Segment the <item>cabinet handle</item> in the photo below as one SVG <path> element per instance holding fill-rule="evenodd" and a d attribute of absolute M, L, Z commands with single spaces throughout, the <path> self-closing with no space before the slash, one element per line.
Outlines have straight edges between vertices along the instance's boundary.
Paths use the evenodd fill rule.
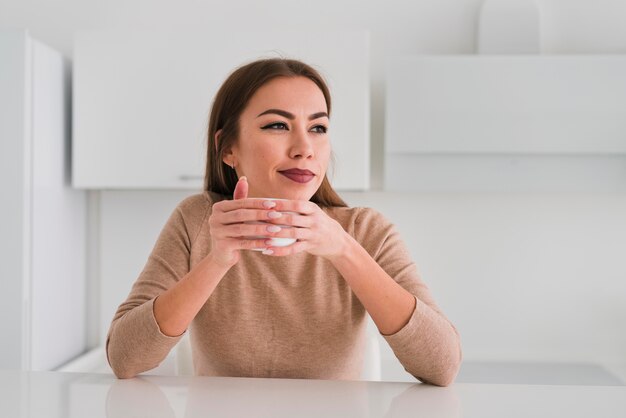
<path fill-rule="evenodd" d="M 179 180 L 186 181 L 199 180 L 203 180 L 205 176 L 201 175 L 180 175 L 179 178 Z"/>

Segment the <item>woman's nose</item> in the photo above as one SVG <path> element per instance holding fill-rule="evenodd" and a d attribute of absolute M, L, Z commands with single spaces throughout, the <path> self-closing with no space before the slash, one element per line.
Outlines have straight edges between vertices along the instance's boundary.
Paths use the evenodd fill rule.
<path fill-rule="evenodd" d="M 290 158 L 312 158 L 314 155 L 314 150 L 312 140 L 309 135 L 306 129 L 302 128 L 303 129 L 297 129 L 293 131 L 291 148 L 290 149 Z"/>

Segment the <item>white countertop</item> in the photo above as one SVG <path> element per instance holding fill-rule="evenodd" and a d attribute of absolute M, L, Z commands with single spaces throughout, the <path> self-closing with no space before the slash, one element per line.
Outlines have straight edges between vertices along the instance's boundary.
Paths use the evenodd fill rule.
<path fill-rule="evenodd" d="M 540 385 L 457 383 L 445 388 L 416 383 L 212 377 L 186 377 L 144 376 L 120 381 L 112 375 L 92 373 L 39 372 L 0 371 L 0 417 L 30 418 L 117 417 L 231 417 L 407 417 L 423 416 L 429 418 L 448 417 L 612 417 L 626 417 L 626 386 Z"/>

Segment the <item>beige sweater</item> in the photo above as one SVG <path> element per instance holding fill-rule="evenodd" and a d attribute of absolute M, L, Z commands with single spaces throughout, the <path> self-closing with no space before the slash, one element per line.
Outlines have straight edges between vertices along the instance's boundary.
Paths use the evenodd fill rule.
<path fill-rule="evenodd" d="M 282 257 L 270 257 L 254 251 L 241 251 L 241 260 L 227 272 L 189 327 L 196 375 L 334 379 L 358 380 L 362 369 L 365 345 L 366 313 L 364 307 L 332 264 L 323 258 L 305 253 Z M 211 242 L 208 222 L 213 201 L 225 199 L 221 195 L 206 192 L 190 196 L 179 203 L 167 221 L 145 265 L 126 300 L 119 307 L 112 321 L 106 343 L 107 360 L 117 376 L 132 376 L 158 366 L 182 336 L 168 337 L 160 331 L 153 313 L 154 299 L 184 276 L 211 251 Z M 416 308 L 408 323 L 396 333 L 384 337 L 405 369 L 419 380 L 439 385 L 451 384 L 457 374 L 462 356 L 458 332 L 436 305 L 427 287 L 421 279 L 395 227 L 374 209 L 333 207 L 322 210 L 338 221 L 367 251 L 390 276 L 417 298 Z"/>

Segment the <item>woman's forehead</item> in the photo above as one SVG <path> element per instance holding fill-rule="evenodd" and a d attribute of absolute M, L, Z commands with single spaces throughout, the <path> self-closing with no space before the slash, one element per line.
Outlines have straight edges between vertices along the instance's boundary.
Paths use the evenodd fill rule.
<path fill-rule="evenodd" d="M 260 113 L 272 108 L 276 109 L 280 109 L 292 112 L 300 112 L 311 113 L 327 111 L 325 98 L 319 87 L 312 81 L 304 77 L 279 77 L 270 81 L 257 90 L 250 99 L 247 106 L 248 110 L 252 113 L 256 112 Z"/>

